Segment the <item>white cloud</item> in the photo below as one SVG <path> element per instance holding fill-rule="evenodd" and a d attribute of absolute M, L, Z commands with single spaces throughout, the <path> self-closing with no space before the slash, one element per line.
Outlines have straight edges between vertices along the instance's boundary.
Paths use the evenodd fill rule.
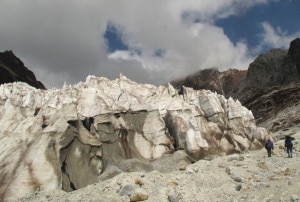
<path fill-rule="evenodd" d="M 261 40 L 262 38 L 261 44 L 258 46 L 261 48 L 264 46 L 276 48 L 283 48 L 288 49 L 289 47 L 290 42 L 298 36 L 300 35 L 300 32 L 291 34 L 289 34 L 281 29 L 280 27 L 275 27 L 275 28 L 268 22 L 263 22 L 261 24 L 264 31 L 263 32 L 261 35 Z"/>
<path fill-rule="evenodd" d="M 139 60 L 139 57 L 137 55 L 133 55 L 130 51 L 123 51 L 117 50 L 119 51 L 116 51 L 108 55 L 109 60 L 110 59 L 117 60 Z"/>
<path fill-rule="evenodd" d="M 37 77 L 49 87 L 54 86 L 61 86 L 65 80 L 70 84 L 84 79 L 87 75 L 92 74 L 114 78 L 121 73 L 139 82 L 164 83 L 172 79 L 184 76 L 201 69 L 216 66 L 223 70 L 229 67 L 238 67 L 247 68 L 251 59 L 248 55 L 247 45 L 242 42 L 233 44 L 220 28 L 212 23 L 217 19 L 239 14 L 242 10 L 246 10 L 254 5 L 267 3 L 267 0 L 253 0 L 249 1 L 231 0 L 219 0 L 215 1 L 207 0 L 125 0 L 121 1 L 113 0 L 102 1 L 92 0 L 88 1 L 72 0 L 67 1 L 49 0 L 40 1 L 32 0 L 2 0 L 0 10 L 0 46 L 2 50 L 11 49 L 22 59 L 29 68 L 35 72 Z M 118 51 L 108 54 L 104 36 L 108 22 L 117 25 L 122 35 L 122 39 L 132 48 L 138 48 L 143 53 L 139 54 L 133 54 L 129 51 Z M 158 50 L 163 50 L 164 54 L 160 58 L 153 54 Z M 269 42 L 277 43 L 273 39 Z M 196 19 L 198 23 L 194 23 Z"/>

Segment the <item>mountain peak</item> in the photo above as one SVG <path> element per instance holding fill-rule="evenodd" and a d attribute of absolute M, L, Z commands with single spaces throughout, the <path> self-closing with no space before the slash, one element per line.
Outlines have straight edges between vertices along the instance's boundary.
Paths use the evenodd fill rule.
<path fill-rule="evenodd" d="M 45 86 L 39 81 L 37 81 L 35 76 L 32 71 L 31 71 L 26 67 L 25 67 L 23 62 L 10 50 L 7 51 L 1 52 L 0 53 L 0 74 L 0 84 L 13 82 L 20 81 L 27 83 L 32 86 L 36 88 L 43 89 L 45 89 Z"/>

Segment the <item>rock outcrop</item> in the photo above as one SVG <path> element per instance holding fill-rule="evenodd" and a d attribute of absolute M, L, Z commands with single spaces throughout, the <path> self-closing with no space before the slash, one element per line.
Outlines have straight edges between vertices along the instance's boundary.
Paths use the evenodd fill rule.
<path fill-rule="evenodd" d="M 20 197 L 39 190 L 62 189 L 66 191 L 72 191 L 111 177 L 123 171 L 132 171 L 142 169 L 150 170 L 156 169 L 168 172 L 171 166 L 169 158 L 177 159 L 177 162 L 188 161 L 193 162 L 200 159 L 209 158 L 213 155 L 225 155 L 246 150 L 259 149 L 270 136 L 266 129 L 257 127 L 252 112 L 242 106 L 239 101 L 229 99 L 207 90 L 196 91 L 189 88 L 183 88 L 182 96 L 170 85 L 157 87 L 150 85 L 138 84 L 124 77 L 114 80 L 89 76 L 85 82 L 72 86 L 65 86 L 61 89 L 42 90 L 31 87 L 24 83 L 8 83 L 0 86 L 0 145 L 0 178 L 1 184 L 0 191 L 1 201 Z M 166 169 L 162 164 L 167 162 Z"/>
<path fill-rule="evenodd" d="M 183 86 L 192 88 L 196 90 L 206 89 L 217 93 L 225 96 L 229 94 L 235 89 L 236 89 L 242 80 L 246 77 L 247 71 L 248 70 L 242 70 L 230 69 L 226 71 L 222 72 L 221 72 L 216 69 L 212 68 L 213 69 L 208 69 L 202 70 L 194 74 L 190 75 L 184 79 L 173 81 L 171 83 L 175 88 L 180 90 Z"/>
<path fill-rule="evenodd" d="M 296 38 L 295 40 L 291 41 L 288 53 L 288 55 L 291 59 L 296 65 L 298 73 L 300 73 L 300 38 Z"/>
<path fill-rule="evenodd" d="M 250 64 L 246 78 L 242 81 L 236 90 L 231 95 L 252 111 L 258 124 L 274 132 L 278 130 L 287 128 L 300 122 L 300 116 L 295 113 L 299 111 L 300 102 L 299 98 L 300 92 L 300 71 L 298 70 L 296 61 L 299 56 L 297 52 L 297 45 L 292 45 L 299 40 L 293 40 L 289 52 L 279 49 L 275 49 L 259 56 L 254 62 Z M 291 108 L 293 113 L 291 115 Z"/>
<path fill-rule="evenodd" d="M 300 74 L 297 70 L 296 65 L 288 56 L 288 52 L 286 50 L 278 49 L 273 49 L 257 57 L 254 62 L 250 64 L 246 78 L 242 81 L 232 95 L 234 97 L 238 99 L 247 106 L 250 101 L 263 94 L 267 91 L 268 93 L 274 86 L 284 86 L 288 85 L 293 82 L 300 82 Z"/>
<path fill-rule="evenodd" d="M 248 107 L 252 109 L 256 114 L 257 119 L 256 120 L 260 125 L 268 129 L 272 132 L 277 131 L 281 129 L 285 130 L 300 123 L 300 83 L 291 83 L 290 85 L 274 87 L 268 92 L 263 93 L 255 99 L 252 100 L 248 103 Z"/>
<path fill-rule="evenodd" d="M 20 59 L 16 57 L 12 51 L 6 51 L 4 52 L 0 52 L 0 84 L 13 82 L 20 81 L 27 83 L 32 86 L 36 88 L 43 89 L 45 89 L 45 86 L 39 81 L 37 81 L 35 76 L 32 71 L 29 70 Z"/>

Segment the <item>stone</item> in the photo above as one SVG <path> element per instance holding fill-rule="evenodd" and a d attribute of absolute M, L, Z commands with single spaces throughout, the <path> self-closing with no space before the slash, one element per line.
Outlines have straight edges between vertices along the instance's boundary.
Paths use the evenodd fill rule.
<path fill-rule="evenodd" d="M 290 198 L 292 202 L 296 202 L 299 201 L 299 196 L 296 194 L 292 194 Z"/>
<path fill-rule="evenodd" d="M 234 181 L 239 182 L 243 182 L 243 178 L 242 178 L 239 176 L 233 173 L 231 173 L 231 177 Z"/>
<path fill-rule="evenodd" d="M 238 183 L 235 187 L 235 189 L 236 191 L 240 191 L 242 188 L 242 183 Z"/>
<path fill-rule="evenodd" d="M 186 170 L 186 165 L 183 165 L 179 167 L 179 170 L 182 171 Z"/>
<path fill-rule="evenodd" d="M 288 168 L 286 168 L 283 172 L 284 175 L 290 176 L 295 174 L 296 172 L 296 170 Z"/>
<path fill-rule="evenodd" d="M 235 154 L 231 155 L 227 158 L 227 160 L 228 162 L 236 160 L 234 161 L 243 161 L 244 159 L 245 158 L 241 155 Z"/>
<path fill-rule="evenodd" d="M 103 180 L 109 179 L 121 173 L 123 171 L 120 168 L 114 165 L 110 165 L 106 167 L 106 168 L 101 174 L 99 178 L 99 179 L 105 181 Z"/>
<path fill-rule="evenodd" d="M 142 201 L 147 200 L 149 196 L 148 196 L 147 192 L 143 189 L 142 188 L 138 188 L 136 189 L 135 189 L 133 193 L 132 193 L 130 197 L 130 201 L 134 202 L 137 201 Z"/>
<path fill-rule="evenodd" d="M 231 169 L 228 167 L 226 167 L 225 170 L 226 173 L 229 174 L 231 173 Z"/>
<path fill-rule="evenodd" d="M 177 194 L 170 194 L 172 195 L 168 195 L 168 201 L 171 202 L 179 202 L 179 199 Z"/>
<path fill-rule="evenodd" d="M 192 169 L 188 167 L 187 166 L 186 173 L 188 174 L 192 174 L 196 172 Z"/>
<path fill-rule="evenodd" d="M 122 187 L 121 188 L 119 192 L 119 195 L 122 196 L 126 195 L 127 196 L 131 196 L 131 195 L 133 192 L 133 186 L 129 184 L 126 185 Z"/>

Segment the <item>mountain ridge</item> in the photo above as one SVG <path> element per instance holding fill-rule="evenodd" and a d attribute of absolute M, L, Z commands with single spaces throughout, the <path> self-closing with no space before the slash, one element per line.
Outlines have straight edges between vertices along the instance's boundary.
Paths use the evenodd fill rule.
<path fill-rule="evenodd" d="M 15 55 L 12 51 L 3 51 L 5 52 L 0 52 L 0 84 L 9 83 L 19 81 L 27 83 L 32 86 L 36 88 L 42 89 L 46 89 L 42 82 L 38 81 L 35 76 L 33 72 L 26 67 L 25 67 L 23 62 L 17 57 Z"/>

